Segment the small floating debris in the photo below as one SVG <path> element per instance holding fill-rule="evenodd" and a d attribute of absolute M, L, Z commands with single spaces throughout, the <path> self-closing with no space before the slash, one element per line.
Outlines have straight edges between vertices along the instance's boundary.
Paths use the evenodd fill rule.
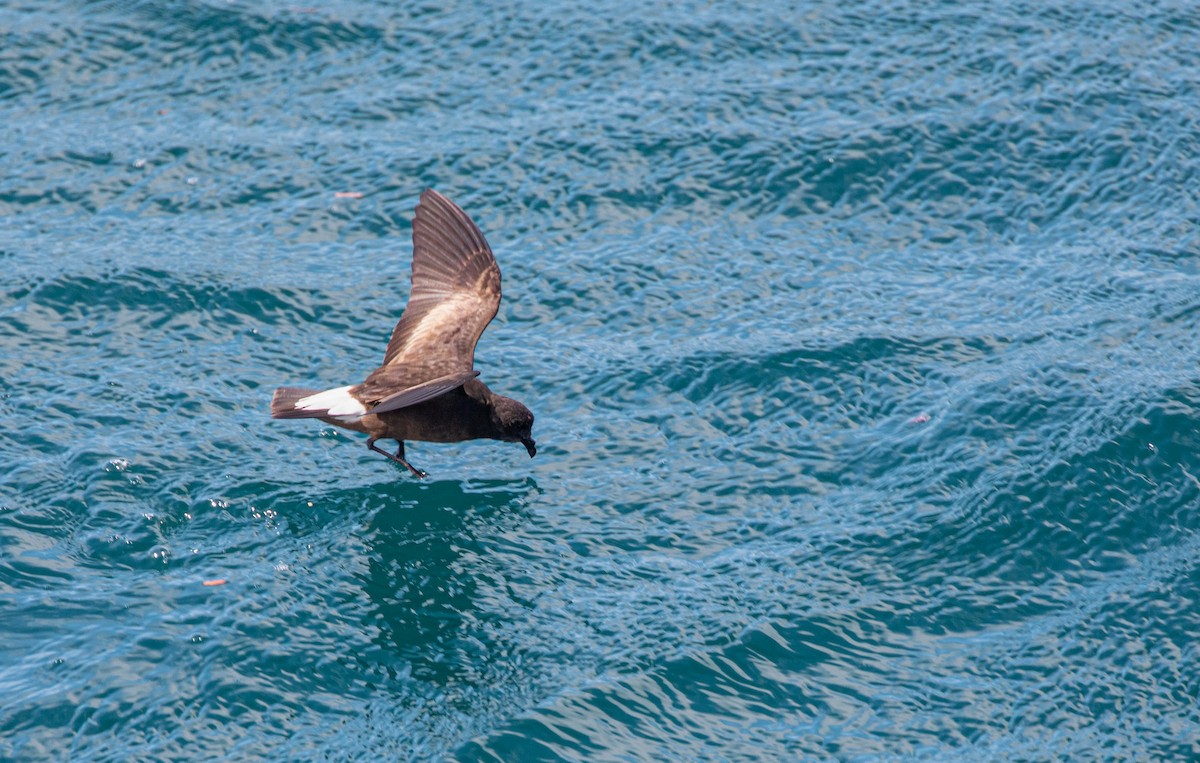
<path fill-rule="evenodd" d="M 203 586 L 207 587 L 211 587 L 225 585 L 228 581 L 225 579 L 213 579 L 203 581 Z"/>
<path fill-rule="evenodd" d="M 931 420 L 931 416 L 927 413 L 922 413 L 909 419 L 907 423 L 910 424 L 921 424 L 926 423 Z"/>
<path fill-rule="evenodd" d="M 365 195 L 361 192 L 353 191 L 338 191 L 340 192 L 335 192 L 334 197 L 338 199 L 360 199 Z"/>

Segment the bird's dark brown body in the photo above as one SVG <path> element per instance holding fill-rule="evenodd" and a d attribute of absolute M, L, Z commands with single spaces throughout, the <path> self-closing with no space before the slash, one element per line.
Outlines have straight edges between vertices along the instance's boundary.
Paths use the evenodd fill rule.
<path fill-rule="evenodd" d="M 459 442 L 464 440 L 493 438 L 504 433 L 494 420 L 495 395 L 480 381 L 473 379 L 457 389 L 414 406 L 363 418 L 375 418 L 363 429 L 377 439 L 413 440 L 443 443 Z"/>
<path fill-rule="evenodd" d="M 500 300 L 500 271 L 481 232 L 461 209 L 432 189 L 423 193 L 414 221 L 413 275 L 411 297 L 389 341 L 383 364 L 360 384 L 321 391 L 288 387 L 276 389 L 270 409 L 274 418 L 312 418 L 369 435 L 368 447 L 407 467 L 415 476 L 425 475 L 405 460 L 404 441 L 455 442 L 473 439 L 493 439 L 524 444 L 531 458 L 537 451 L 531 432 L 534 416 L 522 403 L 495 393 L 477 379 L 472 357 L 479 336 L 496 313 Z M 374 446 L 379 439 L 394 439 L 400 444 L 395 455 Z"/>

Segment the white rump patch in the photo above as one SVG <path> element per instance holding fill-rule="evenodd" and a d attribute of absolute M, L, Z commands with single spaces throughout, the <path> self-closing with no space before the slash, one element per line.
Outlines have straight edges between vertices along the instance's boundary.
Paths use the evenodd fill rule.
<path fill-rule="evenodd" d="M 348 420 L 353 420 L 366 413 L 366 407 L 348 392 L 355 385 L 349 385 L 320 392 L 297 400 L 293 406 L 297 409 L 311 411 L 324 411 L 326 415 L 333 417 L 344 417 Z"/>

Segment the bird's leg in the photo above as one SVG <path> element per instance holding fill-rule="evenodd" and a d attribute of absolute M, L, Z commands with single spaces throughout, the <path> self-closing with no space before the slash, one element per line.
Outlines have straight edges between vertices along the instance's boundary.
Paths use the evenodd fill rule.
<path fill-rule="evenodd" d="M 394 459 L 408 468 L 413 475 L 419 478 L 425 478 L 428 476 L 426 472 L 416 468 L 409 463 L 405 458 L 405 446 L 403 441 L 397 439 L 398 447 Z"/>
<path fill-rule="evenodd" d="M 405 451 L 403 442 L 398 440 L 399 446 L 396 454 L 394 455 L 375 446 L 376 438 L 372 438 L 367 441 L 368 448 L 387 457 L 391 460 L 405 466 L 412 474 L 418 478 L 424 478 L 429 475 L 411 465 L 404 457 Z"/>

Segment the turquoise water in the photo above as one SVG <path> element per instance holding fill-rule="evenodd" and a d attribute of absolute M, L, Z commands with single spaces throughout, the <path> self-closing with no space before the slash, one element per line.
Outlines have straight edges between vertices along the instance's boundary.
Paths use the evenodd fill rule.
<path fill-rule="evenodd" d="M 8 760 L 923 761 L 1200 759 L 1200 434 L 1200 95 L 1200 18 L 1191 2 L 611 4 L 366 4 L 20 2 L 0 7 L 0 268 L 0 758 Z M 268 419 L 270 390 L 282 384 L 328 387 L 356 382 L 374 367 L 407 296 L 412 208 L 429 185 L 461 203 L 487 233 L 505 275 L 505 299 L 476 356 L 484 381 L 535 410 L 538 458 L 513 443 L 409 444 L 408 456 L 432 476 L 420 482 L 365 448 L 363 438 L 313 422 Z"/>

